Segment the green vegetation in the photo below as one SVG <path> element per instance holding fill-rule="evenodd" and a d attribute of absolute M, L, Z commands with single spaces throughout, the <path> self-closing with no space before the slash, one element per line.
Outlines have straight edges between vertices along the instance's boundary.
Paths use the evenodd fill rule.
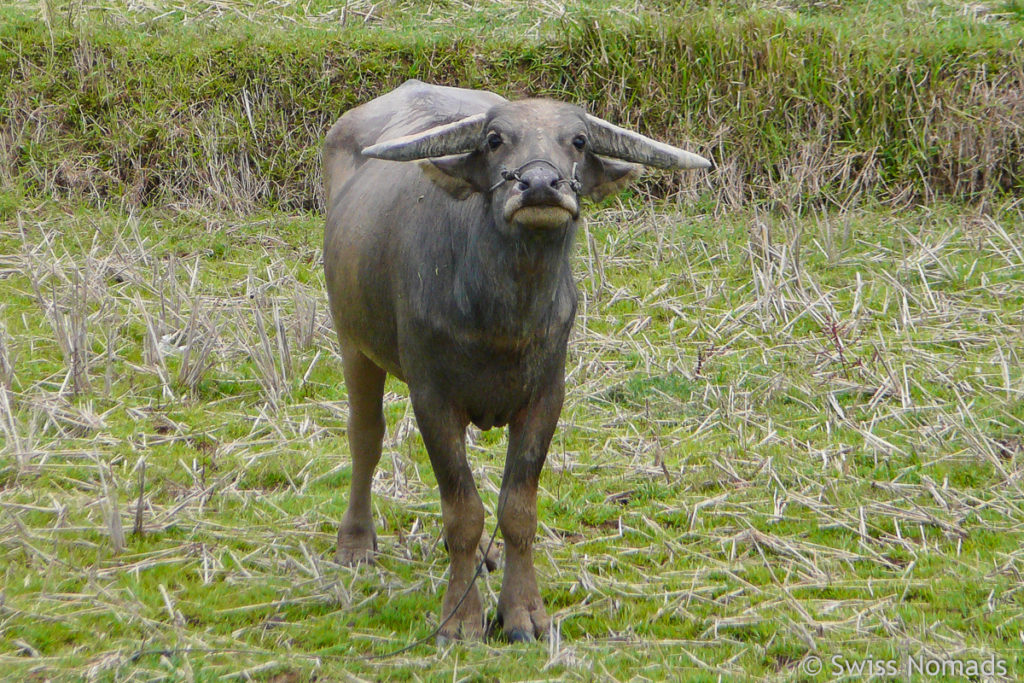
<path fill-rule="evenodd" d="M 1006 660 L 1006 681 L 1023 676 L 1024 446 L 1023 23 L 1019 2 L 822 2 L 612 3 L 357 1 L 18 2 L 0 9 L 0 678 L 118 680 L 574 679 L 834 680 L 833 656 L 851 664 L 882 659 Z M 653 174 L 635 191 L 591 208 L 575 252 L 582 301 L 567 366 L 568 399 L 541 484 L 537 567 L 554 628 L 549 641 L 522 647 L 500 643 L 422 644 L 391 658 L 376 659 L 428 635 L 436 624 L 447 565 L 434 480 L 401 382 L 388 380 L 386 449 L 374 487 L 381 556 L 375 567 L 341 568 L 332 557 L 350 471 L 345 432 L 346 397 L 326 306 L 320 256 L 318 141 L 341 110 L 411 76 L 520 94 L 551 94 L 714 157 L 719 168 L 705 176 Z M 497 430 L 472 433 L 470 452 L 484 502 L 493 512 L 506 440 Z M 500 576 L 485 576 L 482 597 L 493 614 Z M 818 677 L 800 667 L 810 654 L 825 662 Z"/>
<path fill-rule="evenodd" d="M 851 3 L 811 10 L 803 3 L 766 8 L 744 3 L 652 3 L 629 13 L 599 2 L 565 14 L 544 14 L 541 2 L 518 12 L 514 3 L 484 2 L 477 13 L 443 3 L 380 3 L 363 22 L 354 8 L 343 19 L 326 3 L 209 3 L 159 4 L 142 13 L 44 2 L 50 20 L 40 21 L 38 4 L 0 10 L 0 119 L 6 143 L 0 162 L 0 178 L 28 191 L 132 206 L 198 202 L 229 211 L 271 205 L 291 211 L 318 207 L 317 143 L 341 111 L 413 76 L 432 81 L 490 88 L 508 95 L 547 94 L 583 103 L 599 114 L 700 150 L 719 161 L 718 174 L 705 190 L 735 209 L 753 198 L 790 210 L 844 206 L 867 193 L 904 203 L 950 196 L 985 201 L 995 194 L 1020 192 L 1024 178 L 1024 103 L 1024 25 L 1013 11 L 972 14 L 958 4 L 919 2 L 879 9 L 880 3 Z"/>
<path fill-rule="evenodd" d="M 391 660 L 367 661 L 431 632 L 447 565 L 433 478 L 401 384 L 389 383 L 387 448 L 375 488 L 382 555 L 377 568 L 339 568 L 331 558 L 349 470 L 344 430 L 345 397 L 324 302 L 316 216 L 269 214 L 246 217 L 193 211 L 66 211 L 46 200 L 18 210 L 0 233 L 4 298 L 0 314 L 0 433 L 5 441 L 0 476 L 0 562 L 4 567 L 0 659 L 3 670 L 122 680 L 236 674 L 280 675 L 537 678 L 668 678 L 686 672 L 737 678 L 799 678 L 798 662 L 806 655 L 889 658 L 932 652 L 1006 659 L 1019 673 L 1020 587 L 1024 414 L 1021 330 L 1024 325 L 1024 215 L 1012 204 L 987 213 L 944 204 L 897 215 L 882 207 L 802 218 L 611 207 L 596 211 L 577 251 L 583 303 L 568 365 L 569 397 L 542 482 L 538 565 L 560 638 L 539 646 L 461 645 L 440 653 L 429 643 Z M 471 457 L 489 509 L 500 481 L 505 435 L 476 432 Z M 487 577 L 491 606 L 500 577 Z M 141 533 L 133 533 L 142 486 Z"/>

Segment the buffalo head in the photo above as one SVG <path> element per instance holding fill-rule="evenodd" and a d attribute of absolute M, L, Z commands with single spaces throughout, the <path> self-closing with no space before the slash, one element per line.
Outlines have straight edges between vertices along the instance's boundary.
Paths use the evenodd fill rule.
<path fill-rule="evenodd" d="M 487 195 L 497 224 L 507 229 L 548 230 L 563 228 L 579 217 L 579 196 L 597 199 L 617 190 L 638 176 L 642 165 L 666 169 L 698 169 L 711 167 L 711 163 L 702 157 L 632 132 L 590 115 L 575 106 L 542 98 L 501 103 L 485 113 L 479 113 L 418 133 L 380 142 L 363 150 L 363 156 L 395 161 L 420 161 L 430 178 L 452 195 L 461 199 L 477 192 Z"/>

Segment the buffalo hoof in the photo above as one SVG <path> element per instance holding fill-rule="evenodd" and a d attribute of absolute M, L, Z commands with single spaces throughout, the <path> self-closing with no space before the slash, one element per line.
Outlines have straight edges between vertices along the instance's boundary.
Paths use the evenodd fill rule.
<path fill-rule="evenodd" d="M 534 634 L 523 629 L 516 628 L 506 632 L 506 635 L 510 643 L 525 643 L 534 642 L 535 640 Z"/>
<path fill-rule="evenodd" d="M 375 550 L 372 548 L 368 549 L 362 548 L 339 548 L 336 554 L 336 559 L 337 563 L 343 566 L 353 567 L 361 564 L 372 565 L 376 563 L 375 556 Z"/>
<path fill-rule="evenodd" d="M 454 642 L 461 641 L 479 641 L 484 639 L 484 629 L 482 625 L 478 628 L 466 628 L 464 624 L 457 629 L 451 630 L 443 629 L 436 635 L 436 643 L 438 647 L 444 647 Z"/>
<path fill-rule="evenodd" d="M 455 640 L 481 640 L 484 635 L 484 623 L 483 612 L 477 587 L 473 584 L 467 589 L 461 589 L 457 582 L 454 587 L 450 583 L 442 604 L 441 617 L 444 621 L 438 631 L 437 639 L 439 645 Z"/>
<path fill-rule="evenodd" d="M 531 642 L 546 636 L 550 621 L 542 603 L 538 600 L 531 610 L 524 606 L 511 608 L 500 612 L 488 632 L 495 634 L 500 626 L 505 638 L 510 643 L 518 643 Z"/>
<path fill-rule="evenodd" d="M 374 564 L 377 547 L 375 535 L 373 532 L 354 533 L 343 531 L 339 531 L 336 555 L 336 561 L 343 566 L 355 566 L 361 564 Z"/>
<path fill-rule="evenodd" d="M 438 633 L 437 638 L 437 642 L 438 646 L 444 646 L 456 640 L 471 641 L 482 640 L 484 635 L 484 626 L 482 618 L 475 618 L 471 617 L 457 622 L 457 618 L 453 617 Z"/>

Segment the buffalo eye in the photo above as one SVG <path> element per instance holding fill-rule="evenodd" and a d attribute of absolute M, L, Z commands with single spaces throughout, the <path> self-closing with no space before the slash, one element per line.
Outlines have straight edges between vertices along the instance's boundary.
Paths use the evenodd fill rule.
<path fill-rule="evenodd" d="M 577 135 L 572 141 L 573 146 L 578 150 L 582 151 L 587 143 L 587 138 L 583 135 Z"/>
<path fill-rule="evenodd" d="M 487 145 L 492 151 L 495 150 L 502 145 L 503 141 L 501 135 L 497 133 L 491 132 L 487 137 Z"/>

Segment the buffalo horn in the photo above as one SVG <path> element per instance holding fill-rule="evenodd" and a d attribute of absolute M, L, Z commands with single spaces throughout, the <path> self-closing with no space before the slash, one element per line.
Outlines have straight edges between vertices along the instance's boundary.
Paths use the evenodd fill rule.
<path fill-rule="evenodd" d="M 425 131 L 379 142 L 362 150 L 364 156 L 393 161 L 409 161 L 439 157 L 469 152 L 477 148 L 482 138 L 486 115 L 481 112 L 456 121 L 431 128 Z"/>
<path fill-rule="evenodd" d="M 593 116 L 587 115 L 590 138 L 591 150 L 596 154 L 663 169 L 704 169 L 713 166 L 710 161 L 700 156 L 657 141 L 632 131 L 625 129 Z"/>

